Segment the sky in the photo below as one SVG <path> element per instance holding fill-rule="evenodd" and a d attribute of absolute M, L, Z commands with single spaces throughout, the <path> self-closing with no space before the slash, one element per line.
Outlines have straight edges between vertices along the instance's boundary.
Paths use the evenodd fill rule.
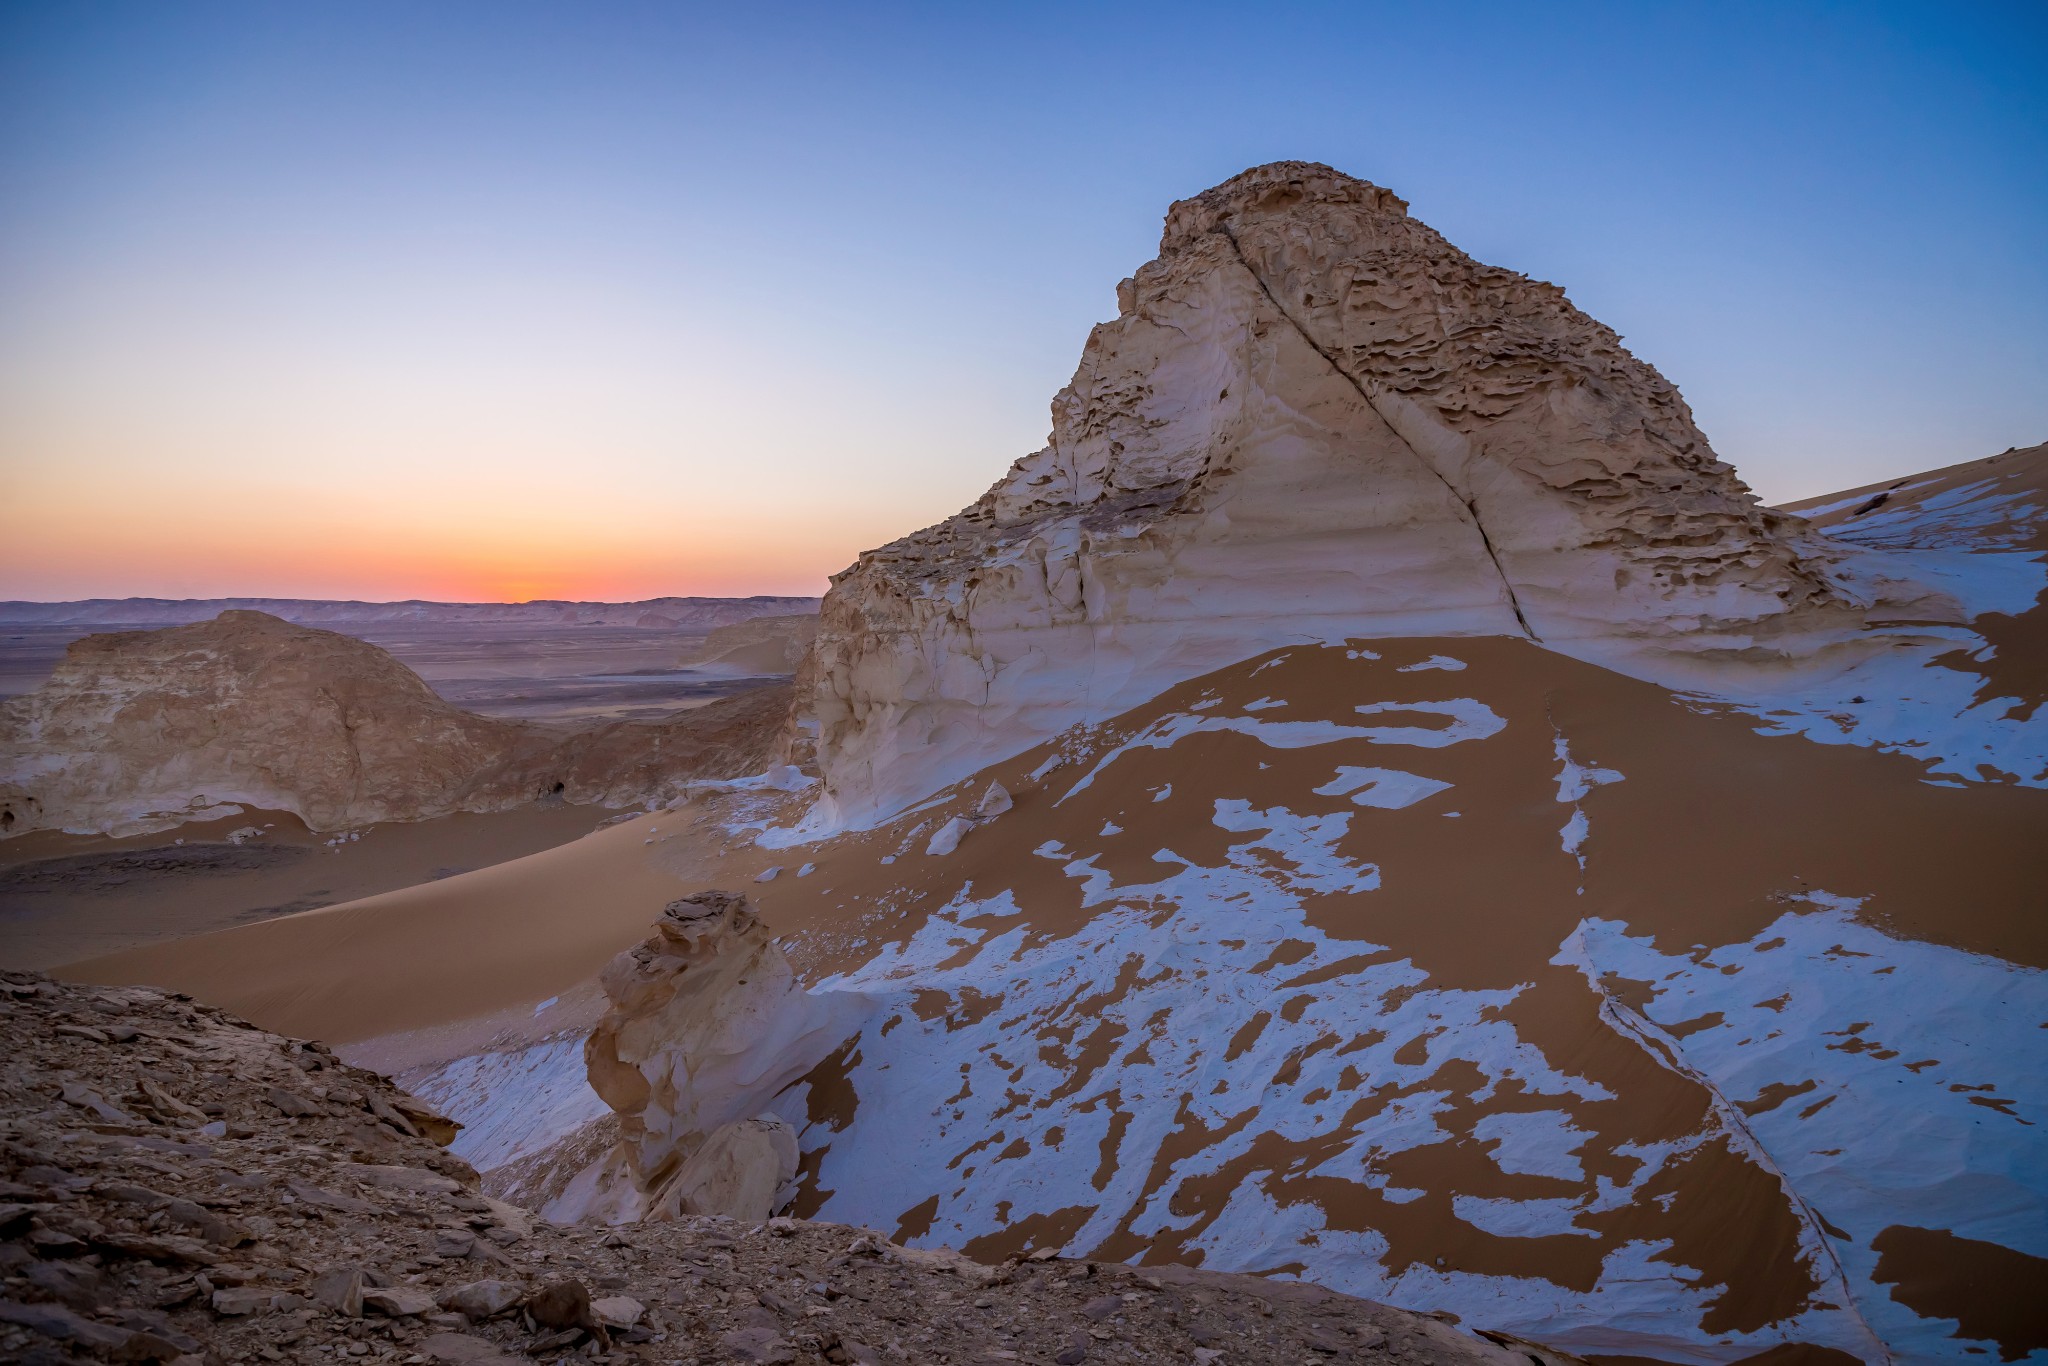
<path fill-rule="evenodd" d="M 247 595 L 482 600 L 817 592 L 859 552 L 950 514 L 1046 439 L 1049 399 L 1071 374 L 1089 327 L 1115 314 L 1114 283 L 1155 254 L 1165 208 L 1255 163 L 1316 160 L 1385 185 L 1473 256 L 1555 282 L 1682 388 L 1711 442 L 1768 501 L 1789 500 L 2048 441 L 2048 4 L 1578 4 L 750 5 L 502 0 L 326 4 L 17 0 L 0 6 L 0 598 Z"/>

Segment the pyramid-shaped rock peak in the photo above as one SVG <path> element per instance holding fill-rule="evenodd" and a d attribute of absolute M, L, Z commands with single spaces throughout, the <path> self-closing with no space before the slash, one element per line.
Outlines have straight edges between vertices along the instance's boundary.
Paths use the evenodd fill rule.
<path fill-rule="evenodd" d="M 1054 398 L 1052 438 L 962 513 L 864 556 L 835 580 L 801 689 L 793 758 L 815 758 L 828 782 L 828 816 L 856 820 L 902 805 L 1006 752 L 1151 695 L 1162 686 L 1292 640 L 1509 633 L 1607 662 L 1652 658 L 1667 677 L 1684 661 L 1786 661 L 1858 630 L 1870 601 L 1835 572 L 1846 550 L 1760 503 L 1710 447 L 1676 388 L 1552 285 L 1476 261 L 1414 218 L 1393 192 L 1314 163 L 1280 162 L 1250 170 L 1169 210 L 1159 256 L 1117 287 L 1118 317 L 1093 329 L 1073 381 Z"/>

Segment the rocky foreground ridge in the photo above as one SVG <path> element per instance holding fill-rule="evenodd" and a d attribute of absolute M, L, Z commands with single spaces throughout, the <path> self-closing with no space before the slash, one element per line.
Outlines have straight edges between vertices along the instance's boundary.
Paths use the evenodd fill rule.
<path fill-rule="evenodd" d="M 1712 449 L 1676 388 L 1552 285 L 1476 261 L 1414 218 L 1393 192 L 1311 162 L 1280 162 L 1252 169 L 1169 210 L 1158 256 L 1117 287 L 1118 317 L 1093 329 L 1072 382 L 1053 399 L 1051 439 L 956 516 L 869 553 L 833 580 L 790 742 L 792 758 L 817 762 L 829 790 L 822 816 L 864 822 L 1082 720 L 1106 717 L 1175 683 L 1283 644 L 1376 637 L 1508 634 L 1667 682 L 1731 663 L 1767 669 L 1807 660 L 1878 622 L 1960 621 L 1953 600 L 1881 573 L 1801 520 L 1764 507 Z"/>
<path fill-rule="evenodd" d="M 1576 1359 L 1519 1341 L 1473 1338 L 1439 1320 L 1301 1285 L 1166 1269 L 1139 1270 L 1041 1255 L 989 1267 L 945 1251 L 910 1251 L 866 1230 L 783 1218 L 756 1224 L 706 1218 L 617 1228 L 558 1226 L 478 1193 L 475 1172 L 443 1150 L 455 1127 L 376 1075 L 341 1063 L 323 1046 L 270 1035 L 220 1011 L 145 988 L 88 989 L 9 972 L 0 977 L 0 1358 L 23 1363 L 337 1361 L 485 1364 L 566 1357 L 607 1362 L 1236 1362 L 1565 1363 Z"/>
<path fill-rule="evenodd" d="M 761 689 L 652 722 L 616 722 L 574 731 L 479 716 L 447 704 L 415 673 L 374 644 L 252 611 L 227 611 L 210 621 L 164 629 L 88 636 L 73 643 L 51 679 L 36 691 L 0 705 L 0 836 L 51 828 L 133 835 L 228 813 L 235 804 L 293 812 L 317 831 L 515 807 L 542 798 L 619 805 L 665 803 L 692 779 L 731 777 L 763 768 L 789 703 L 786 688 Z"/>

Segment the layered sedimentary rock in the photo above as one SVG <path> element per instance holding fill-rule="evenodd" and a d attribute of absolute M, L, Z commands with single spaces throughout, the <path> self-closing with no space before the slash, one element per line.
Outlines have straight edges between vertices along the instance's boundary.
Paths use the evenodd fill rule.
<path fill-rule="evenodd" d="M 890 809 L 1087 715 L 1108 715 L 1175 681 L 1285 642 L 1367 636 L 1508 634 L 1604 661 L 1655 654 L 1665 675 L 1703 658 L 1772 662 L 1810 653 L 1855 631 L 1894 585 L 1867 577 L 1852 586 L 1834 567 L 1849 552 L 1757 500 L 1711 449 L 1675 388 L 1551 285 L 1475 261 L 1411 216 L 1394 193 L 1319 165 L 1286 161 L 1254 169 L 1170 209 L 1158 257 L 1118 287 L 1118 317 L 1093 329 L 1072 382 L 1054 399 L 1052 438 L 959 515 L 870 553 L 834 580 L 802 690 L 791 756 L 819 761 L 829 789 L 822 816 L 859 819 Z M 1939 595 L 1917 594 L 1896 610 L 1913 619 L 1954 617 Z"/>
<path fill-rule="evenodd" d="M 745 896 L 712 890 L 678 900 L 667 906 L 649 938 L 608 965 L 600 979 L 610 1007 L 585 1045 L 590 1085 L 618 1116 L 619 1137 L 614 1149 L 572 1183 L 550 1213 L 619 1220 L 717 1214 L 758 1221 L 777 1211 L 792 1194 L 798 1159 L 796 1128 L 772 1109 L 785 1091 L 835 1048 L 852 1028 L 848 1006 L 856 999 L 804 993 L 789 962 Z"/>
<path fill-rule="evenodd" d="M 772 764 L 791 703 L 791 688 L 785 683 L 750 690 L 656 720 L 610 722 L 555 739 L 536 754 L 505 765 L 484 787 L 492 798 L 517 802 L 533 792 L 555 793 L 567 801 L 615 806 L 666 806 L 684 795 L 692 782 L 757 774 Z"/>
<path fill-rule="evenodd" d="M 212 621 L 155 631 L 112 633 L 77 640 L 43 688 L 0 705 L 0 835 L 52 828 L 125 834 L 158 830 L 241 805 L 294 812 L 316 831 L 506 808 L 543 798 L 622 805 L 670 800 L 690 781 L 759 771 L 788 710 L 783 689 L 746 694 L 654 722 L 617 722 L 574 733 L 473 715 L 449 704 L 389 653 L 355 638 L 291 624 L 259 612 L 229 611 Z"/>

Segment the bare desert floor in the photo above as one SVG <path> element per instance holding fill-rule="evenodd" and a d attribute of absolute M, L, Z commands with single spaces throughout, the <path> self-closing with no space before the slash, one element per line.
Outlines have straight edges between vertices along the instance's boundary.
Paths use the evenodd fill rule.
<path fill-rule="evenodd" d="M 121 838 L 38 832 L 0 844 L 0 967 L 44 969 L 70 961 L 260 921 L 461 875 L 575 841 L 616 815 L 605 808 L 552 803 L 494 814 L 461 813 L 429 821 L 377 825 L 339 837 L 311 831 L 290 813 L 255 811 L 180 827 L 176 832 Z M 253 826 L 263 832 L 259 838 L 230 843 L 228 835 Z"/>

